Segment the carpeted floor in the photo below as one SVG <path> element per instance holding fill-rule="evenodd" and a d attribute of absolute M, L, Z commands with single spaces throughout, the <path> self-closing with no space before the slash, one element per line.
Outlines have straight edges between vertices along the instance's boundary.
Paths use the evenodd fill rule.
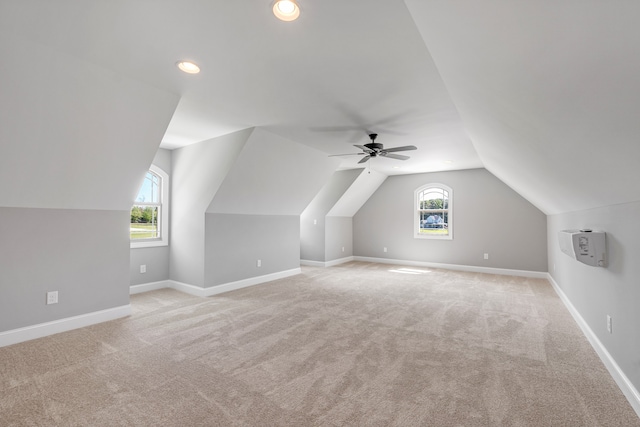
<path fill-rule="evenodd" d="M 0 349 L 0 426 L 20 426 L 396 426 L 640 426 L 638 418 L 547 281 L 535 279 L 353 262 L 332 268 L 304 268 L 301 275 L 209 298 L 198 298 L 167 289 L 131 296 L 134 314 L 129 317 Z"/>

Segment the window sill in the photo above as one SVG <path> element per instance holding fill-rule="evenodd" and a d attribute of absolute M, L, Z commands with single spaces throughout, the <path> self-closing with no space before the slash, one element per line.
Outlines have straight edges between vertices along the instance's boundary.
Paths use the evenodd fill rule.
<path fill-rule="evenodd" d="M 161 240 L 155 240 L 151 241 L 141 241 L 135 242 L 131 241 L 130 244 L 130 249 L 149 248 L 153 247 L 157 247 L 168 246 L 168 242 Z"/>
<path fill-rule="evenodd" d="M 414 238 L 418 239 L 437 240 L 452 240 L 453 238 L 452 234 L 446 235 L 426 235 L 416 234 L 415 233 Z"/>

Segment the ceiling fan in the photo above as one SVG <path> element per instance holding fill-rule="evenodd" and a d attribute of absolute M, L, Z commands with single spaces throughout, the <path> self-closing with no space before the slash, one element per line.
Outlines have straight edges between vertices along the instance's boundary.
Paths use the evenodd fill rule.
<path fill-rule="evenodd" d="M 363 155 L 365 156 L 357 163 L 366 163 L 370 158 L 377 157 L 385 157 L 400 160 L 406 160 L 410 158 L 409 156 L 394 154 L 391 153 L 403 151 L 415 150 L 418 148 L 414 146 L 404 146 L 385 149 L 381 143 L 376 143 L 375 141 L 378 135 L 374 133 L 368 135 L 372 142 L 362 145 L 353 145 L 356 147 L 364 151 L 361 153 L 354 153 L 331 155 L 330 156 Z"/>

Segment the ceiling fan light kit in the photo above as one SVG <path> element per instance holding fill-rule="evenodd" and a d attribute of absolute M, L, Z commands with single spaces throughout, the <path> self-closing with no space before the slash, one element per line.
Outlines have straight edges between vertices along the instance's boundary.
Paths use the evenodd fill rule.
<path fill-rule="evenodd" d="M 287 22 L 294 21 L 299 17 L 300 13 L 300 9 L 298 5 L 296 0 L 276 0 L 273 5 L 273 12 L 276 17 L 281 20 Z"/>

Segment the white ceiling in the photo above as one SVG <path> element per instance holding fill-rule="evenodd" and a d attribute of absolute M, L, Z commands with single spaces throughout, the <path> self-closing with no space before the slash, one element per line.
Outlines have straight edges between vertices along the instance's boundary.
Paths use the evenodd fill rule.
<path fill-rule="evenodd" d="M 272 14 L 270 0 L 119 0 L 101 1 L 69 0 L 0 0 L 0 43 L 10 43 L 15 36 L 51 49 L 181 96 L 160 146 L 171 149 L 250 127 L 262 127 L 285 138 L 331 154 L 358 152 L 352 145 L 367 143 L 367 132 L 376 132 L 384 146 L 417 145 L 408 161 L 374 158 L 371 167 L 386 175 L 485 167 L 548 214 L 640 199 L 639 173 L 640 95 L 640 31 L 634 19 L 640 16 L 639 2 L 534 1 L 404 0 L 300 0 L 302 16 L 292 23 L 279 22 Z M 193 60 L 203 68 L 199 75 L 185 75 L 174 66 L 181 59 Z M 353 167 L 360 156 L 344 157 L 342 168 Z"/>

